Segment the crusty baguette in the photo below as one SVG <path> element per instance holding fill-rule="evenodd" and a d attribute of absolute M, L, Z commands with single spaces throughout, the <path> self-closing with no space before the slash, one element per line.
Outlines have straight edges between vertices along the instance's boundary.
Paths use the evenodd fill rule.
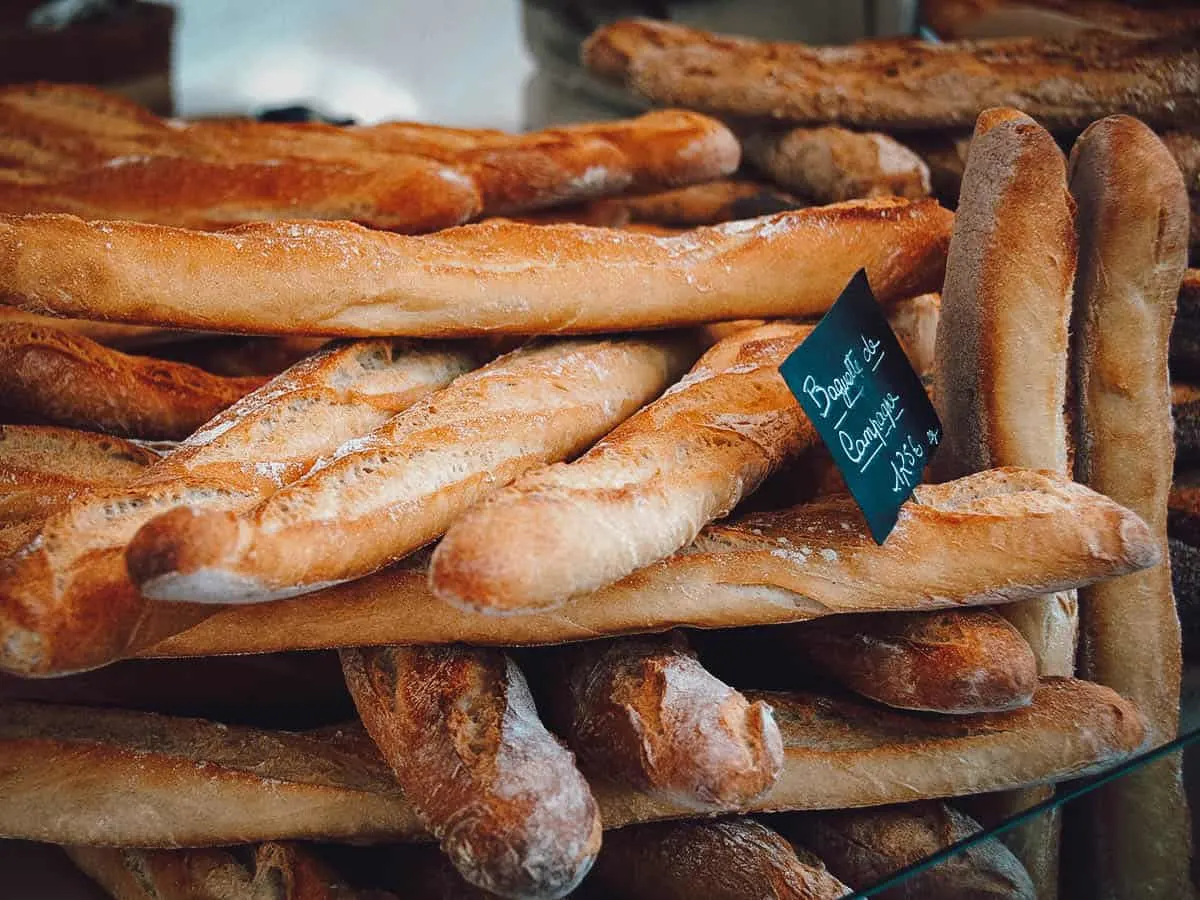
<path fill-rule="evenodd" d="M 128 351 L 156 347 L 174 342 L 191 340 L 196 335 L 192 332 L 97 321 L 46 316 L 8 306 L 0 306 L 0 326 L 14 324 L 46 326 L 88 338 L 100 344 Z"/>
<path fill-rule="evenodd" d="M 302 734 L 268 731 L 144 713 L 13 703 L 0 706 L 0 835 L 68 844 L 153 847 L 206 846 L 279 839 L 410 840 L 429 838 L 416 813 L 366 735 L 356 730 Z M 785 749 L 785 767 L 774 789 L 752 805 L 755 810 L 813 810 L 896 803 L 1002 789 L 1084 775 L 1112 765 L 1136 751 L 1145 739 L 1145 721 L 1132 705 L 1107 688 L 1074 679 L 1044 679 L 1029 708 L 967 718 L 934 717 L 896 711 L 845 698 L 814 695 L 747 692 L 748 699 L 767 701 L 776 712 Z M 592 787 L 606 828 L 690 814 L 688 808 L 617 785 L 595 782 Z"/>
<path fill-rule="evenodd" d="M 364 724 L 397 777 L 402 790 L 466 881 L 503 896 L 532 900 L 561 897 L 573 890 L 588 872 L 600 847 L 601 823 L 595 802 L 571 755 L 542 725 L 524 676 L 511 659 L 498 650 L 460 646 L 347 649 L 341 652 L 345 678 Z"/>
<path fill-rule="evenodd" d="M 930 613 L 845 616 L 782 630 L 779 636 L 786 646 L 828 678 L 862 695 L 892 707 L 950 714 L 968 714 L 1006 710 L 1028 704 L 1037 685 L 1037 665 L 1031 648 L 1012 624 L 988 609 L 939 611 Z"/>
<path fill-rule="evenodd" d="M 561 340 L 527 346 L 461 377 L 369 432 L 346 443 L 314 469 L 243 514 L 178 508 L 148 521 L 131 541 L 126 553 L 129 573 L 144 595 L 155 599 L 220 603 L 261 601 L 296 595 L 369 574 L 434 540 L 467 508 L 530 469 L 577 455 L 674 382 L 699 353 L 691 336 L 668 337 Z"/>
<path fill-rule="evenodd" d="M 727 515 L 771 473 L 818 440 L 816 432 L 779 373 L 779 367 L 811 331 L 810 327 L 776 323 L 732 335 L 705 353 L 683 380 L 638 412 L 578 460 L 531 471 L 457 519 L 433 554 L 430 583 L 435 595 L 459 607 L 502 614 L 555 607 L 572 598 L 604 587 L 688 545 L 708 522 Z M 531 552 L 539 565 L 529 566 Z"/>
<path fill-rule="evenodd" d="M 1200 28 L 1200 14 L 1182 0 L 1174 7 L 1164 3 L 1162 9 L 1109 0 L 926 0 L 921 7 L 926 24 L 943 40 L 1021 36 L 1055 37 L 1092 29 L 1100 29 L 1124 36 L 1171 34 L 1186 28 Z"/>
<path fill-rule="evenodd" d="M 930 172 L 917 154 L 891 137 L 877 132 L 861 133 L 834 126 L 781 130 L 755 130 L 742 139 L 746 158 L 777 184 L 817 203 L 831 203 L 854 199 L 882 196 L 895 196 L 917 199 L 931 194 Z"/>
<path fill-rule="evenodd" d="M 966 165 L 949 255 L 935 352 L 934 395 L 945 437 L 931 469 L 935 478 L 952 477 L 1000 464 L 1067 471 L 1066 402 L 1068 332 L 1077 250 L 1072 199 L 1067 187 L 1065 158 L 1050 134 L 1027 116 L 1011 108 L 984 110 L 977 122 Z M 1030 643 L 1041 674 L 1070 676 L 1074 672 L 1078 624 L 1077 598 L 1062 592 L 1008 607 L 1002 611 Z M 1028 842 L 1049 848 L 1042 859 L 1057 861 L 1058 819 L 1048 816 L 1030 821 L 1023 829 L 1037 835 Z M 1022 858 L 1041 894 L 1052 900 L 1057 887 L 1057 870 L 1038 870 L 1036 858 Z M 1042 791 L 998 799 L 1016 811 L 1044 799 Z"/>
<path fill-rule="evenodd" d="M 1169 363 L 1172 376 L 1200 380 L 1200 269 L 1192 268 L 1185 272 L 1178 298 L 1176 318 L 1171 333 Z"/>
<path fill-rule="evenodd" d="M 1160 560 L 1160 552 L 1141 521 L 1103 497 L 1058 475 L 1001 469 L 941 485 L 919 485 L 884 546 L 876 545 L 855 502 L 843 496 L 785 510 L 742 517 L 732 524 L 710 525 L 692 546 L 613 585 L 551 613 L 504 617 L 459 611 L 435 599 L 428 589 L 426 568 L 417 558 L 376 576 L 296 600 L 229 609 L 147 652 L 158 655 L 187 655 L 389 643 L 547 644 L 616 634 L 658 631 L 681 625 L 703 628 L 794 622 L 845 612 L 910 611 L 1010 602 L 1143 568 Z"/>
<path fill-rule="evenodd" d="M 552 129 L 519 136 L 496 131 L 472 131 L 409 123 L 343 129 L 321 124 L 283 124 L 236 120 L 186 122 L 159 119 L 133 104 L 83 85 L 15 85 L 0 91 L 0 116 L 6 139 L 5 165 L 0 170 L 0 209 L 9 212 L 67 212 L 95 218 L 125 219 L 202 228 L 283 217 L 358 221 L 375 227 L 414 233 L 460 224 L 480 215 L 496 215 L 640 188 L 660 188 L 727 175 L 737 168 L 740 148 L 732 134 L 718 122 L 684 111 L 656 111 L 636 119 Z"/>
<path fill-rule="evenodd" d="M 328 342 L 326 338 L 286 337 L 207 336 L 155 348 L 154 357 L 187 363 L 210 373 L 227 376 L 275 375 L 320 349 Z"/>
<path fill-rule="evenodd" d="M 412 345 L 404 341 L 374 340 L 329 348 L 303 361 L 225 411 L 123 489 L 80 498 L 50 516 L 35 538 L 0 564 L 0 668 L 25 674 L 60 673 L 103 664 L 194 623 L 208 614 L 202 607 L 176 605 L 169 615 L 156 614 L 152 634 L 146 631 L 153 608 L 129 583 L 123 553 L 126 543 L 146 520 L 178 503 L 248 506 L 302 474 L 314 461 L 354 436 L 365 433 L 411 403 L 476 365 L 477 350 L 436 345 Z"/>
<path fill-rule="evenodd" d="M 558 685 L 553 724 L 578 756 L 583 773 L 619 780 L 650 795 L 661 795 L 682 806 L 708 812 L 747 806 L 772 787 L 783 765 L 782 740 L 768 705 L 750 702 L 740 693 L 707 671 L 679 634 L 669 638 L 623 638 L 607 642 L 589 642 L 557 651 L 554 683 Z"/>
<path fill-rule="evenodd" d="M 701 897 L 711 900 L 836 900 L 850 893 L 847 886 L 831 875 L 820 860 L 791 846 L 783 837 L 759 821 L 745 818 L 729 818 L 721 820 L 659 823 L 634 826 L 609 832 L 590 882 L 622 900 L 690 900 Z"/>
<path fill-rule="evenodd" d="M 945 803 L 931 801 L 900 805 L 809 814 L 779 820 L 777 825 L 785 835 L 819 856 L 835 875 L 856 891 L 868 889 L 904 868 L 979 832 L 979 824 Z M 993 839 L 974 846 L 876 896 L 888 900 L 1038 900 L 1032 881 L 1018 859 L 998 840 Z"/>
<path fill-rule="evenodd" d="M 55 507 L 89 490 L 114 489 L 131 481 L 161 457 L 152 447 L 115 437 L 68 429 L 43 426 L 0 425 L 0 524 L 8 524 L 45 517 Z"/>
<path fill-rule="evenodd" d="M 386 900 L 394 896 L 382 891 L 358 891 L 348 886 L 319 860 L 297 843 L 267 842 L 254 848 L 253 861 L 248 865 L 227 849 L 165 850 L 75 846 L 64 848 L 74 863 L 107 891 L 116 900 Z"/>
<path fill-rule="evenodd" d="M 648 100 L 728 115 L 801 125 L 832 123 L 885 130 L 970 126 L 981 109 L 1015 104 L 1050 128 L 1077 129 L 1099 116 L 1118 111 L 1139 116 L 1152 125 L 1175 126 L 1200 119 L 1200 53 L 1194 35 L 1185 29 L 1146 39 L 1094 32 L 1052 39 L 1021 38 L 938 43 L 919 41 L 866 42 L 855 47 L 814 47 L 717 35 L 671 23 L 633 18 L 602 27 L 583 44 L 583 62 L 597 75 L 619 82 Z"/>
<path fill-rule="evenodd" d="M 724 179 L 651 194 L 615 198 L 599 202 L 623 210 L 627 222 L 656 224 L 665 226 L 686 228 L 754 218 L 804 207 L 807 203 L 767 183 L 735 179 Z"/>
<path fill-rule="evenodd" d="M 131 438 L 180 440 L 267 380 L 260 376 L 230 378 L 214 375 L 193 366 L 146 357 L 131 356 L 79 336 L 43 326 L 8 325 L 0 327 L 0 392 L 5 398 L 3 418 L 10 423 L 43 424 L 103 432 Z"/>
<path fill-rule="evenodd" d="M 952 216 L 934 202 L 879 199 L 797 211 L 694 230 L 671 238 L 571 225 L 537 226 L 501 221 L 413 237 L 372 231 L 347 223 L 293 222 L 253 224 L 215 234 L 124 222 L 88 222 L 63 214 L 0 218 L 0 301 L 61 315 L 267 334 L 459 336 L 488 333 L 597 332 L 756 317 L 792 316 L 825 312 L 857 270 L 865 267 L 876 295 L 884 302 L 939 287 Z"/>
<path fill-rule="evenodd" d="M 1092 125 L 1077 141 L 1071 153 L 1071 188 L 1079 208 L 1081 255 L 1074 329 L 1076 473 L 1079 480 L 1138 511 L 1166 552 L 1167 505 L 1174 460 L 1168 367 L 1168 341 L 1187 254 L 1188 206 L 1181 174 L 1160 140 L 1143 124 L 1127 117 L 1110 117 Z M 1135 701 L 1148 718 L 1152 743 L 1160 745 L 1175 737 L 1178 726 L 1181 667 L 1180 627 L 1173 597 L 1169 564 L 1165 558 L 1158 567 L 1081 593 L 1083 633 L 1082 672 Z M 1088 838 L 1100 897 L 1176 898 L 1189 895 L 1190 828 L 1178 754 L 1101 790 L 1094 800 Z"/>

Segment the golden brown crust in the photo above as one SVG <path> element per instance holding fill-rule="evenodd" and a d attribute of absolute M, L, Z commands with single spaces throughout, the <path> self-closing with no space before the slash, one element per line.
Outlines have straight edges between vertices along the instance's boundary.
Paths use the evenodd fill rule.
<path fill-rule="evenodd" d="M 542 725 L 522 673 L 506 655 L 492 649 L 451 646 L 343 650 L 342 657 L 347 684 L 366 727 L 396 775 L 401 788 L 465 880 L 506 897 L 557 898 L 569 893 L 586 875 L 600 847 L 601 821 L 590 789 L 574 765 L 574 758 Z"/>
<path fill-rule="evenodd" d="M 433 344 L 413 345 L 403 341 L 375 340 L 332 347 L 301 362 L 223 412 L 127 487 L 80 499 L 53 514 L 33 540 L 0 564 L 0 668 L 27 674 L 64 672 L 100 665 L 145 645 L 152 612 L 155 640 L 188 627 L 208 614 L 202 607 L 179 604 L 168 610 L 152 609 L 129 582 L 123 554 L 126 543 L 148 518 L 180 504 L 247 507 L 305 472 L 319 458 L 477 364 L 477 350 Z"/>
<path fill-rule="evenodd" d="M 903 869 L 979 832 L 980 826 L 967 816 L 942 802 L 919 802 L 905 805 L 836 811 L 792 817 L 781 821 L 782 833 L 819 856 L 836 876 L 854 889 L 863 891 Z M 886 894 L 898 900 L 1037 900 L 1036 889 L 1018 859 L 998 840 L 991 839 L 956 854 L 939 865 L 908 880 Z"/>
<path fill-rule="evenodd" d="M 10 213 L 63 212 L 101 219 L 127 219 L 203 229 L 277 218 L 347 220 L 412 234 L 460 224 L 481 215 L 498 215 L 617 193 L 629 188 L 653 189 L 706 180 L 734 172 L 740 159 L 737 141 L 721 123 L 687 111 L 657 111 L 632 120 L 548 129 L 523 136 L 400 122 L 348 129 L 319 124 L 283 124 L 236 120 L 187 122 L 159 119 L 139 108 L 82 85 L 16 85 L 0 91 L 0 123 L 6 167 L 0 169 L 0 210 Z"/>
<path fill-rule="evenodd" d="M 1071 34 L 1090 29 L 1099 29 L 1126 36 L 1176 33 L 1186 28 L 1200 28 L 1200 13 L 1182 3 L 1173 8 L 1140 8 L 1130 3 L 1107 0 L 927 0 L 922 6 L 922 14 L 927 24 L 942 39 L 1036 36 L 1049 37 Z"/>
<path fill-rule="evenodd" d="M 919 156 L 890 136 L 876 132 L 863 133 L 832 126 L 781 131 L 756 131 L 743 138 L 744 151 L 748 160 L 778 184 L 818 203 L 831 203 L 860 198 L 895 196 L 917 199 L 929 196 L 931 191 L 929 170 Z"/>
<path fill-rule="evenodd" d="M 557 607 L 571 598 L 602 588 L 690 543 L 706 523 L 727 515 L 779 467 L 817 441 L 817 434 L 779 373 L 779 367 L 811 331 L 811 327 L 776 323 L 733 334 L 707 351 L 685 377 L 654 402 L 642 408 L 576 461 L 535 469 L 464 513 L 451 527 L 433 554 L 430 587 L 439 598 L 462 608 L 500 614 Z M 536 568 L 527 564 L 531 553 L 540 561 Z"/>
<path fill-rule="evenodd" d="M 744 818 L 730 818 L 711 821 L 675 822 L 634 826 L 608 833 L 591 881 L 625 900 L 691 900 L 700 896 L 710 900 L 836 900 L 851 893 L 846 885 L 830 874 L 821 861 L 807 853 L 802 856 L 776 832 L 760 822 Z"/>
<path fill-rule="evenodd" d="M 836 613 L 929 610 L 954 606 L 1004 603 L 1129 572 L 1158 562 L 1160 554 L 1143 522 L 1106 499 L 1060 476 L 1000 469 L 939 486 L 919 486 L 884 547 L 875 544 L 855 503 L 845 496 L 707 527 L 691 547 L 612 586 L 551 612 L 502 617 L 459 611 L 430 595 L 424 559 L 412 559 L 380 574 L 302 598 L 227 610 L 147 652 L 153 655 L 187 655 L 389 643 L 549 644 L 608 635 L 661 631 L 678 626 L 717 628 L 802 621 Z"/>
<path fill-rule="evenodd" d="M 616 198 L 602 202 L 623 211 L 627 223 L 648 223 L 677 228 L 687 228 L 760 217 L 805 207 L 808 203 L 765 182 L 733 179 L 724 179 L 652 194 Z"/>
<path fill-rule="evenodd" d="M 864 267 L 882 303 L 939 287 L 952 216 L 934 202 L 879 198 L 701 228 L 671 237 L 570 225 L 535 226 L 501 220 L 414 237 L 371 231 L 349 223 L 293 222 L 262 223 L 211 233 L 124 222 L 86 222 L 68 215 L 0 216 L 0 302 L 61 315 L 266 334 L 464 336 L 499 332 L 520 334 L 613 331 L 758 317 L 824 313 L 857 270 Z"/>
<path fill-rule="evenodd" d="M 705 670 L 680 637 L 670 640 L 655 638 L 625 638 L 610 642 L 588 642 L 560 652 L 565 707 L 563 734 L 585 773 L 623 781 L 633 788 L 706 813 L 748 806 L 772 787 L 783 765 L 782 741 L 768 705 L 748 702 L 744 696 Z"/>
<path fill-rule="evenodd" d="M 0 711 L 0 835 L 60 843 L 143 846 L 217 845 L 270 839 L 411 840 L 428 836 L 386 765 L 362 732 L 290 734 L 146 714 L 8 703 Z M 920 716 L 851 700 L 807 694 L 747 693 L 750 701 L 765 700 L 775 710 L 784 742 L 786 764 L 776 787 L 753 806 L 756 810 L 827 809 L 905 802 L 1057 781 L 1107 768 L 1137 751 L 1145 739 L 1147 726 L 1136 709 L 1109 689 L 1073 679 L 1044 679 L 1029 708 L 970 717 Z M 592 786 L 606 828 L 690 814 L 686 808 L 624 788 L 597 782 Z"/>
<path fill-rule="evenodd" d="M 239 516 L 230 511 L 173 510 L 148 521 L 131 541 L 126 554 L 130 575 L 146 597 L 175 601 L 258 602 L 307 592 L 374 572 L 437 538 L 463 511 L 530 469 L 575 456 L 669 386 L 700 352 L 689 335 L 664 337 L 563 340 L 531 344 L 461 377 L 366 434 L 356 435 L 311 470 Z"/>
<path fill-rule="evenodd" d="M 188 341 L 195 336 L 192 332 L 105 322 L 47 316 L 18 309 L 14 307 L 0 305 L 0 326 L 6 326 L 10 324 L 39 325 L 87 338 L 100 344 L 128 351 L 157 347 L 179 341 Z"/>
<path fill-rule="evenodd" d="M 725 115 L 761 118 L 797 125 L 833 123 L 881 130 L 970 126 L 981 109 L 996 106 L 1017 106 L 1050 128 L 1080 128 L 1097 117 L 1115 112 L 1139 116 L 1151 125 L 1173 127 L 1200 120 L 1200 55 L 1194 34 L 1174 29 L 1167 35 L 1139 39 L 1095 32 L 1053 39 L 1022 38 L 938 43 L 918 41 L 867 42 L 856 47 L 819 47 L 727 37 L 664 22 L 637 19 L 617 22 L 597 30 L 583 46 L 583 62 L 598 75 L 620 82 L 646 99 Z"/>
<path fill-rule="evenodd" d="M 260 375 L 233 378 L 214 375 L 190 365 L 122 353 L 85 338 L 49 327 L 33 325 L 7 325 L 0 327 L 0 390 L 5 398 L 5 418 L 12 423 L 46 424 L 152 440 L 180 440 L 265 381 Z"/>
<path fill-rule="evenodd" d="M 1029 704 L 1037 684 L 1037 664 L 1030 646 L 1012 624 L 993 612 L 984 609 L 864 616 L 844 616 L 787 630 L 784 644 L 800 653 L 823 674 L 855 692 L 892 707 L 952 714 L 996 712 Z"/>
<path fill-rule="evenodd" d="M 1187 253 L 1188 200 L 1179 170 L 1161 141 L 1139 121 L 1125 117 L 1110 117 L 1092 125 L 1077 141 L 1071 155 L 1071 188 L 1079 207 L 1081 253 L 1074 332 L 1076 475 L 1080 480 L 1138 511 L 1165 552 L 1167 507 L 1174 461 L 1168 366 L 1168 342 Z M 1083 649 L 1080 670 L 1135 701 L 1147 717 L 1155 745 L 1172 739 L 1178 728 L 1182 641 L 1167 560 L 1156 568 L 1081 592 Z M 1188 890 L 1189 827 L 1177 755 L 1104 790 L 1095 800 L 1096 821 L 1089 837 L 1103 891 L 1113 897 L 1180 897 Z"/>

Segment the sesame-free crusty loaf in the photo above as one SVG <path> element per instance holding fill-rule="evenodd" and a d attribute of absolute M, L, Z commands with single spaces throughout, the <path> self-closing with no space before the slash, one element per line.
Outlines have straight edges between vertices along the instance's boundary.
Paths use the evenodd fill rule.
<path fill-rule="evenodd" d="M 667 22 L 631 18 L 602 27 L 583 44 L 583 61 L 595 74 L 621 83 L 646 99 L 717 113 L 799 125 L 836 124 L 885 130 L 970 126 L 981 111 L 994 106 L 1017 106 L 1050 129 L 1078 129 L 1099 116 L 1117 112 L 1137 115 L 1153 126 L 1177 127 L 1200 120 L 1200 55 L 1195 30 L 1180 29 L 1157 37 L 1128 37 L 1096 32 L 1052 39 L 1024 38 L 936 43 L 920 41 L 867 42 L 851 47 L 819 47 L 718 35 Z"/>
<path fill-rule="evenodd" d="M 458 225 L 483 215 L 499 215 L 636 189 L 652 190 L 721 177 L 737 169 L 740 152 L 736 138 L 719 122 L 688 111 L 655 111 L 635 119 L 549 129 L 524 135 L 406 123 L 344 128 L 314 123 L 265 123 L 246 120 L 186 121 L 160 119 L 130 102 L 82 85 L 25 84 L 0 88 L 0 210 L 8 213 L 63 212 L 99 219 L 120 219 L 201 228 L 283 218 L 357 221 L 374 227 L 412 233 Z"/>
<path fill-rule="evenodd" d="M 0 836 L 72 844 L 151 847 L 212 846 L 286 838 L 365 842 L 426 839 L 430 836 L 375 747 L 358 727 L 299 734 L 142 713 L 10 702 L 0 708 Z M 961 795 L 1081 776 L 1109 767 L 1140 749 L 1146 736 L 1144 720 L 1134 706 L 1109 689 L 1075 679 L 1044 678 L 1030 706 L 1015 711 L 966 717 L 933 717 L 897 711 L 846 698 L 804 693 L 746 692 L 750 701 L 767 701 L 775 712 L 783 739 L 786 762 L 775 788 L 752 805 L 754 810 L 835 809 Z M 690 815 L 689 808 L 621 786 L 592 782 L 604 827 Z"/>
<path fill-rule="evenodd" d="M 213 233 L 126 222 L 86 221 L 67 215 L 0 216 L 0 302 L 64 316 L 265 334 L 446 336 L 622 331 L 758 317 L 784 317 L 824 313 L 859 269 L 865 268 L 876 296 L 884 303 L 940 288 L 952 216 L 934 202 L 883 198 L 801 210 L 696 229 L 670 237 L 575 225 L 535 225 L 499 220 L 414 237 L 374 231 L 347 222 L 270 222 Z"/>

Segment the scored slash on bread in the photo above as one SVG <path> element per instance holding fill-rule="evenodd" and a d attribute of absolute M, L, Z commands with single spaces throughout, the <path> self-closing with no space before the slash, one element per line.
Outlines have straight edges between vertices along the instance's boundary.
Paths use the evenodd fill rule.
<path fill-rule="evenodd" d="M 919 485 L 885 545 L 876 545 L 856 504 L 845 496 L 708 526 L 691 546 L 612 585 L 553 611 L 502 617 L 460 611 L 432 596 L 423 557 L 412 558 L 377 575 L 301 598 L 226 610 L 148 651 L 147 655 L 189 655 L 393 643 L 549 644 L 616 634 L 659 631 L 678 626 L 716 628 L 794 622 L 840 613 L 915 610 L 1009 602 L 1130 572 L 1159 562 L 1161 554 L 1141 520 L 1106 498 L 1055 474 L 1010 469 L 986 472 L 942 485 Z"/>
<path fill-rule="evenodd" d="M 779 467 L 817 441 L 816 433 L 777 369 L 811 332 L 811 327 L 778 323 L 734 334 L 712 347 L 680 382 L 635 414 L 575 462 L 536 469 L 497 492 L 456 520 L 432 555 L 431 588 L 438 597 L 465 609 L 502 614 L 557 607 L 571 598 L 606 586 L 690 543 L 705 524 L 728 514 Z M 528 563 L 531 551 L 538 563 Z"/>
<path fill-rule="evenodd" d="M 145 595 L 154 599 L 216 603 L 255 602 L 292 596 L 369 574 L 436 539 L 463 510 L 532 468 L 577 455 L 673 383 L 700 352 L 696 341 L 689 334 L 659 337 L 563 340 L 529 345 L 459 378 L 368 433 L 354 437 L 307 473 L 240 515 L 178 509 L 147 522 L 133 539 L 126 553 L 130 574 Z"/>
<path fill-rule="evenodd" d="M 296 734 L 143 713 L 12 702 L 0 707 L 0 836 L 59 843 L 150 847 L 213 846 L 262 840 L 315 838 L 363 842 L 425 839 L 430 836 L 374 746 L 358 728 Z M 995 790 L 1086 775 L 1112 765 L 1140 749 L 1146 736 L 1144 720 L 1132 705 L 1107 688 L 1071 679 L 1044 678 L 1029 707 L 1002 713 L 948 719 L 894 711 L 850 699 L 803 693 L 746 693 L 750 701 L 765 700 L 775 711 L 785 747 L 785 765 L 775 789 L 749 807 L 756 810 L 826 809 L 885 804 Z M 594 782 L 592 787 L 605 828 L 690 814 L 687 808 L 619 786 Z"/>
<path fill-rule="evenodd" d="M 500 215 L 633 190 L 653 190 L 717 178 L 737 170 L 740 152 L 736 138 L 721 123 L 693 112 L 665 109 L 627 120 L 562 127 L 522 135 L 405 123 L 346 128 L 313 123 L 285 124 L 238 120 L 184 122 L 160 119 L 128 101 L 82 85 L 31 84 L 0 88 L 0 121 L 4 135 L 4 163 L 0 168 L 0 210 L 10 213 L 63 212 L 101 219 L 125 219 L 200 228 L 282 218 L 356 221 L 374 227 L 412 233 L 459 225 L 482 215 Z"/>
<path fill-rule="evenodd" d="M 1170 126 L 1200 117 L 1200 57 L 1195 28 L 1147 38 L 1090 33 L 1050 39 L 1023 38 L 935 43 L 920 41 L 866 42 L 848 47 L 817 47 L 796 43 L 769 42 L 719 35 L 667 22 L 631 18 L 602 27 L 583 44 L 583 61 L 590 70 L 656 103 L 679 105 L 712 113 L 798 125 L 831 123 L 884 130 L 970 126 L 982 108 L 1016 105 L 1048 127 L 1070 130 L 1117 111 L 1137 116 L 1154 126 Z"/>
<path fill-rule="evenodd" d="M 413 237 L 369 230 L 350 223 L 296 222 L 255 223 L 216 233 L 116 221 L 86 221 L 67 215 L 0 216 L 0 302 L 59 315 L 265 334 L 445 336 L 622 331 L 758 317 L 792 317 L 825 313 L 857 270 L 865 268 L 875 295 L 884 303 L 940 288 L 953 215 L 935 202 L 877 198 L 710 226 L 669 237 L 574 225 L 541 226 L 498 220 Z"/>
<path fill-rule="evenodd" d="M 207 615 L 200 607 L 157 608 L 140 596 L 126 574 L 124 546 L 146 520 L 181 503 L 222 507 L 249 506 L 302 474 L 320 457 L 335 450 L 341 443 L 372 428 L 481 361 L 481 349 L 386 339 L 333 346 L 297 364 L 216 417 L 124 488 L 79 498 L 51 515 L 28 543 L 0 563 L 0 668 L 24 674 L 53 674 L 101 665 L 187 627 Z"/>

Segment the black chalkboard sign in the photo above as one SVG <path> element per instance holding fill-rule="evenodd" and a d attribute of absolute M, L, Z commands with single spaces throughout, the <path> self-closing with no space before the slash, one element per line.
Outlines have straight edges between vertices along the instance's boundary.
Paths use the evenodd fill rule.
<path fill-rule="evenodd" d="M 882 545 L 896 523 L 899 509 L 910 496 L 941 438 L 941 424 L 923 386 L 906 357 L 872 293 L 864 270 L 858 272 L 814 330 L 780 367 L 781 374 L 831 452 L 851 492 L 864 513 L 874 539 Z"/>

